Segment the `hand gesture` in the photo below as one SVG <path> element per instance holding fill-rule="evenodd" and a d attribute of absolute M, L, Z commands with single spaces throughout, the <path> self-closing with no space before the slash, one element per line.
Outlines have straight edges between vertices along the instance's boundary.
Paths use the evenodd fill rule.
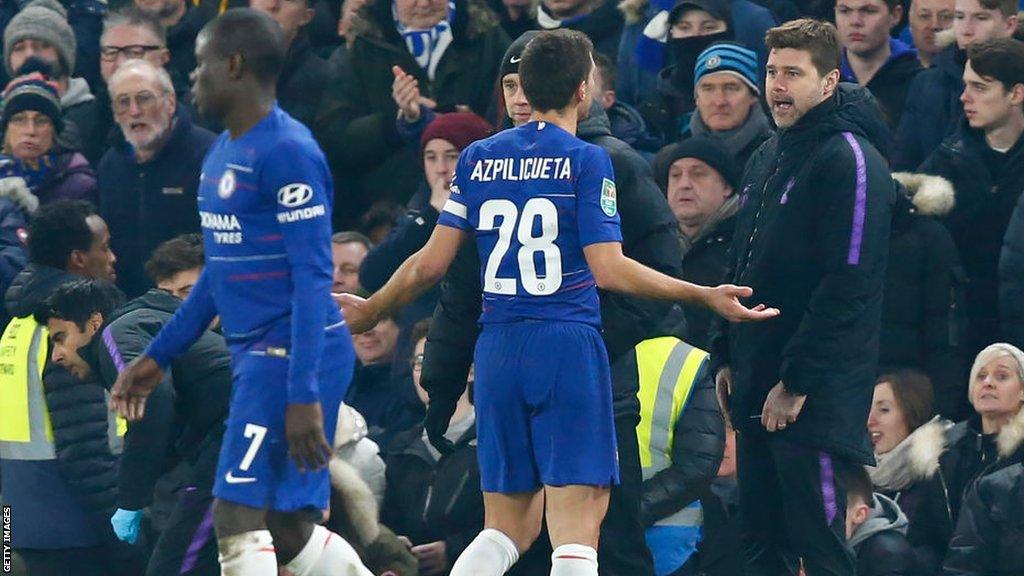
<path fill-rule="evenodd" d="M 286 410 L 285 429 L 289 450 L 289 455 L 301 472 L 318 470 L 327 465 L 331 452 L 331 447 L 327 442 L 323 427 L 323 416 L 321 406 L 318 402 L 306 404 L 293 403 L 288 405 Z"/>
<path fill-rule="evenodd" d="M 448 568 L 448 561 L 446 553 L 446 546 L 444 541 L 437 541 L 426 544 L 414 546 L 410 549 L 411 553 L 415 556 L 418 562 L 420 576 L 437 576 L 445 574 Z"/>
<path fill-rule="evenodd" d="M 340 307 L 343 315 L 351 333 L 358 334 L 365 332 L 373 328 L 377 324 L 379 320 L 368 300 L 352 294 L 345 293 L 341 294 L 331 294 Z"/>
<path fill-rule="evenodd" d="M 806 395 L 799 395 L 786 391 L 783 383 L 779 382 L 770 391 L 763 406 L 761 422 L 768 432 L 783 431 L 789 423 L 795 422 L 799 415 L 806 399 Z"/>
<path fill-rule="evenodd" d="M 121 372 L 112 388 L 108 407 L 129 421 L 138 421 L 144 417 L 146 400 L 159 383 L 163 377 L 163 371 L 150 356 L 140 356 L 134 360 Z"/>
<path fill-rule="evenodd" d="M 763 304 L 759 304 L 753 308 L 748 308 L 739 302 L 739 298 L 747 298 L 753 295 L 753 290 L 749 287 L 726 284 L 707 288 L 704 297 L 704 302 L 707 307 L 730 322 L 762 321 L 778 316 L 780 312 L 775 308 L 768 308 Z"/>

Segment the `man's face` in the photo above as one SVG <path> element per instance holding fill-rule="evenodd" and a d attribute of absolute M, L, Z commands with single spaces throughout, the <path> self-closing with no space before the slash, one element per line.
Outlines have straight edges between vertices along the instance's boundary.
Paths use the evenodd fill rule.
<path fill-rule="evenodd" d="M 383 363 L 392 361 L 394 354 L 400 327 L 392 320 L 388 319 L 379 323 L 369 331 L 353 336 L 353 342 L 357 358 L 365 366 Z"/>
<path fill-rule="evenodd" d="M 210 44 L 207 35 L 202 33 L 197 37 L 195 50 L 197 65 L 191 75 L 193 97 L 197 110 L 201 115 L 211 118 L 221 118 L 228 112 L 229 100 L 225 84 L 228 80 L 228 59 L 216 53 Z"/>
<path fill-rule="evenodd" d="M 51 360 L 67 370 L 80 380 L 86 380 L 91 376 L 92 370 L 88 363 L 82 359 L 79 353 L 79 349 L 89 344 L 102 322 L 102 316 L 95 313 L 86 324 L 83 331 L 72 321 L 50 318 L 47 323 L 47 327 L 51 342 Z"/>
<path fill-rule="evenodd" d="M 165 19 L 177 12 L 185 0 L 134 0 L 135 6 L 141 11 L 160 19 Z"/>
<path fill-rule="evenodd" d="M 929 56 L 933 56 L 941 50 L 936 44 L 936 34 L 953 26 L 954 18 L 954 0 L 913 0 L 910 10 L 909 19 L 909 25 L 914 43 L 919 53 Z"/>
<path fill-rule="evenodd" d="M 526 98 L 520 82 L 520 77 L 518 73 L 506 74 L 502 79 L 502 91 L 507 115 L 511 119 L 514 126 L 518 127 L 528 122 L 532 114 L 532 107 Z"/>
<path fill-rule="evenodd" d="M 356 293 L 362 290 L 359 280 L 359 270 L 362 262 L 368 252 L 367 248 L 360 242 L 349 242 L 342 244 L 332 243 L 333 277 L 332 293 Z"/>
<path fill-rule="evenodd" d="M 425 176 L 432 187 L 436 185 L 447 187 L 451 184 L 451 180 L 459 157 L 459 150 L 447 140 L 436 138 L 427 142 L 423 155 Z"/>
<path fill-rule="evenodd" d="M 281 27 L 290 46 L 301 27 L 309 23 L 315 15 L 315 10 L 308 5 L 306 0 L 250 0 L 250 7 L 268 13 Z"/>
<path fill-rule="evenodd" d="M 955 0 L 954 22 L 953 26 L 959 48 L 964 49 L 974 43 L 996 38 L 1006 38 L 1011 37 L 1017 25 L 1017 16 L 1005 17 L 998 9 L 986 9 L 976 0 Z"/>
<path fill-rule="evenodd" d="M 171 277 L 163 280 L 157 283 L 157 288 L 164 290 L 182 300 L 184 300 L 190 294 L 192 289 L 197 282 L 202 271 L 202 267 L 196 267 L 191 269 L 178 272 Z"/>
<path fill-rule="evenodd" d="M 616 94 L 613 86 L 607 86 L 608 80 L 601 67 L 595 66 L 593 74 L 594 82 L 595 98 L 597 99 L 603 110 L 607 110 L 615 104 L 616 98 Z"/>
<path fill-rule="evenodd" d="M 672 25 L 669 32 L 671 38 L 676 39 L 711 35 L 727 31 L 728 25 L 725 21 L 717 19 L 704 10 L 694 9 L 686 9 Z"/>
<path fill-rule="evenodd" d="M 697 109 L 701 119 L 708 128 L 714 131 L 724 131 L 738 128 L 746 121 L 752 108 L 757 102 L 756 94 L 741 80 L 734 74 L 726 72 L 717 72 L 703 76 L 697 86 L 695 97 Z"/>
<path fill-rule="evenodd" d="M 996 79 L 981 76 L 975 72 L 968 60 L 963 76 L 965 87 L 961 96 L 965 117 L 972 128 L 987 131 L 1004 126 L 1015 114 L 1019 114 L 1024 98 L 1024 85 L 1019 84 L 1009 89 Z"/>
<path fill-rule="evenodd" d="M 587 6 L 590 0 L 542 0 L 542 3 L 549 14 L 557 18 L 563 19 L 569 17 L 579 15 Z"/>
<path fill-rule="evenodd" d="M 766 69 L 766 96 L 772 116 L 779 128 L 787 128 L 792 126 L 804 115 L 831 95 L 838 81 L 838 71 L 834 70 L 822 77 L 815 67 L 808 51 L 789 48 L 774 49 L 770 52 Z"/>
<path fill-rule="evenodd" d="M 127 140 L 134 148 L 154 152 L 162 147 L 171 128 L 176 106 L 175 95 L 166 92 L 153 73 L 141 70 L 132 70 L 119 76 L 109 89 L 115 119 Z"/>
<path fill-rule="evenodd" d="M 899 22 L 902 16 L 902 7 L 898 5 L 891 11 L 884 0 L 837 0 L 835 7 L 836 24 L 842 45 L 852 54 L 866 56 L 874 54 L 885 47 L 889 41 L 891 28 Z"/>
<path fill-rule="evenodd" d="M 695 158 L 681 158 L 671 165 L 668 178 L 667 195 L 670 207 L 679 222 L 685 226 L 692 228 L 697 228 L 704 224 L 710 216 L 717 212 L 732 193 L 732 189 L 724 180 L 719 172 L 704 162 Z"/>
<path fill-rule="evenodd" d="M 436 25 L 447 16 L 447 0 L 395 0 L 394 3 L 399 21 L 408 28 L 422 30 L 429 29 Z"/>
<path fill-rule="evenodd" d="M 104 220 L 97 215 L 90 215 L 86 221 L 93 234 L 93 239 L 89 250 L 85 252 L 80 252 L 82 259 L 82 274 L 90 278 L 112 282 L 117 281 L 114 266 L 116 262 L 116 257 L 110 247 L 110 236 L 108 228 Z"/>
<path fill-rule="evenodd" d="M 124 25 L 109 28 L 102 38 L 100 50 L 101 54 L 100 64 L 102 79 L 108 84 L 115 71 L 128 59 L 140 57 L 146 60 L 156 68 L 161 68 L 169 61 L 170 55 L 168 50 L 151 31 L 143 27 Z"/>
<path fill-rule="evenodd" d="M 579 123 L 589 118 L 593 104 L 594 95 L 597 90 L 596 73 L 597 67 L 591 55 L 590 62 L 590 70 L 585 81 L 585 87 L 580 101 L 577 107 L 578 119 Z"/>
<path fill-rule="evenodd" d="M 10 118 L 4 140 L 4 147 L 9 154 L 18 159 L 24 161 L 35 162 L 52 148 L 54 140 L 55 127 L 50 117 L 35 110 L 25 110 L 15 114 Z"/>
<path fill-rule="evenodd" d="M 50 64 L 59 62 L 59 55 L 55 47 L 48 42 L 38 39 L 30 38 L 26 38 L 14 44 L 8 57 L 10 60 L 12 70 L 17 72 L 29 57 L 34 56 Z"/>

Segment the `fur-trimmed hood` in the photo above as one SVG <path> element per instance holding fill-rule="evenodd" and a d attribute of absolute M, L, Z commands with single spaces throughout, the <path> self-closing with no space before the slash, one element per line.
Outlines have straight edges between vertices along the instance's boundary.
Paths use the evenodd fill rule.
<path fill-rule="evenodd" d="M 1011 422 L 1004 426 L 998 435 L 997 444 L 1000 458 L 1005 458 L 1011 456 L 1024 444 L 1024 408 L 1022 408 Z"/>
<path fill-rule="evenodd" d="M 916 211 L 921 215 L 938 217 L 946 215 L 951 212 L 955 205 L 955 191 L 951 182 L 945 178 L 926 174 L 903 172 L 897 172 L 892 175 L 895 180 L 904 186 L 908 197 L 913 204 Z"/>
<path fill-rule="evenodd" d="M 391 43 L 400 43 L 401 38 L 393 23 L 391 8 L 392 0 L 371 0 L 353 16 L 349 33 L 355 38 L 363 37 L 385 40 Z M 458 44 L 462 39 L 480 37 L 500 25 L 500 19 L 487 5 L 485 0 L 455 0 L 456 5 L 455 20 L 452 24 L 453 43 Z"/>
<path fill-rule="evenodd" d="M 882 490 L 893 491 L 902 490 L 917 482 L 933 478 L 939 467 L 939 458 L 946 448 L 946 433 L 954 424 L 937 416 L 929 422 L 921 426 L 888 453 L 875 456 L 877 465 L 869 469 L 873 485 Z"/>
<path fill-rule="evenodd" d="M 0 179 L 0 197 L 9 200 L 21 209 L 28 215 L 32 215 L 39 207 L 39 199 L 30 190 L 24 178 L 13 176 Z"/>
<path fill-rule="evenodd" d="M 341 504 L 341 509 L 331 513 L 336 518 L 343 518 L 347 538 L 354 538 L 356 543 L 364 547 L 368 546 L 379 537 L 379 502 L 370 483 L 378 484 L 378 476 L 383 477 L 383 461 L 379 459 L 377 445 L 367 438 L 368 430 L 366 422 L 362 415 L 352 407 L 341 404 L 336 428 L 334 452 L 329 464 L 331 485 Z"/>

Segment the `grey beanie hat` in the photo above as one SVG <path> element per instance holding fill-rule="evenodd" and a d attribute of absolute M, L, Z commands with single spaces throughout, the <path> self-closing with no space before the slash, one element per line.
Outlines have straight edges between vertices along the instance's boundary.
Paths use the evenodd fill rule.
<path fill-rule="evenodd" d="M 76 36 L 67 21 L 67 12 L 58 0 L 34 0 L 11 19 L 4 32 L 4 65 L 9 75 L 15 75 L 16 71 L 11 69 L 10 53 L 15 44 L 26 39 L 38 39 L 49 43 L 55 48 L 69 76 L 73 73 L 76 59 Z"/>

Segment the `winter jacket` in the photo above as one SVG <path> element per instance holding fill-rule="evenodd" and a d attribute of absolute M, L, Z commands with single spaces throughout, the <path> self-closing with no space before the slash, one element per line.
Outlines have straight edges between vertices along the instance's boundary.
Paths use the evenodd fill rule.
<path fill-rule="evenodd" d="M 4 459 L 1 463 L 5 501 L 20 510 L 14 532 L 14 546 L 32 548 L 60 548 L 93 546 L 114 537 L 108 520 L 116 509 L 117 487 L 117 455 L 121 450 L 113 435 L 114 421 L 108 410 L 105 389 L 94 380 L 82 381 L 52 361 L 47 353 L 42 372 L 44 398 L 53 431 L 54 458 L 41 460 L 16 460 Z M 34 264 L 28 265 L 15 279 L 6 296 L 7 313 L 13 317 L 24 318 L 41 312 L 45 302 L 60 286 L 79 278 L 64 271 Z"/>
<path fill-rule="evenodd" d="M 103 127 L 100 115 L 100 105 L 91 91 L 87 82 L 81 78 L 70 78 L 68 88 L 61 98 L 62 116 L 66 127 L 71 126 L 70 132 L 75 135 L 73 149 L 82 153 L 90 164 L 95 165 L 99 160 L 104 150 Z"/>
<path fill-rule="evenodd" d="M 28 222 L 31 215 L 38 207 L 38 199 L 28 188 L 23 179 L 16 177 L 0 178 L 0 292 L 5 293 L 16 277 L 26 265 L 28 260 L 27 245 L 27 236 Z M 0 327 L 5 327 L 10 318 L 4 310 L 0 314 Z"/>
<path fill-rule="evenodd" d="M 170 54 L 170 60 L 167 65 L 169 69 L 173 68 L 181 77 L 188 78 L 197 65 L 195 55 L 195 43 L 199 32 L 212 17 L 202 10 L 194 9 L 191 2 L 186 2 L 186 10 L 179 22 L 166 29 L 166 46 Z"/>
<path fill-rule="evenodd" d="M 1019 348 L 1024 346 L 1024 195 L 1014 209 L 1004 237 L 999 263 L 999 299 L 1000 327 L 1004 340 Z"/>
<path fill-rule="evenodd" d="M 387 199 L 404 203 L 422 179 L 421 164 L 416 148 L 404 147 L 395 127 L 397 107 L 392 98 L 393 65 L 417 77 L 420 94 L 437 102 L 439 112 L 467 104 L 473 112 L 485 117 L 494 93 L 500 61 L 510 41 L 499 26 L 497 17 L 482 0 L 457 0 L 452 31 L 454 38 L 441 58 L 432 81 L 409 52 L 394 25 L 390 0 L 372 0 L 359 13 L 352 25 L 354 41 L 341 58 L 325 91 L 314 130 L 331 164 L 336 180 L 352 198 L 336 204 L 353 214 L 359 214 L 372 200 Z"/>
<path fill-rule="evenodd" d="M 612 135 L 635 149 L 647 158 L 657 151 L 661 140 L 648 127 L 643 117 L 635 108 L 621 101 L 617 101 L 605 111 L 610 123 Z"/>
<path fill-rule="evenodd" d="M 906 186 L 910 199 L 901 196 L 894 210 L 889 261 L 898 265 L 889 266 L 886 275 L 878 372 L 883 373 L 905 367 L 915 368 L 927 374 L 933 383 L 936 411 L 949 419 L 957 419 L 966 416 L 967 405 L 962 350 L 962 297 L 964 276 L 954 244 L 947 229 L 937 220 L 950 212 L 954 203 L 954 192 L 948 181 L 935 177 L 922 177 L 899 173 L 893 176 Z"/>
<path fill-rule="evenodd" d="M 946 482 L 940 470 L 939 460 L 944 448 L 947 431 L 954 425 L 936 416 L 932 421 L 921 426 L 889 452 L 876 456 L 877 466 L 870 469 L 875 490 L 896 502 L 908 519 L 907 538 L 911 547 L 913 569 L 912 574 L 931 576 L 938 573 L 947 550 L 953 527 L 946 491 Z"/>
<path fill-rule="evenodd" d="M 864 86 L 870 91 L 879 103 L 886 123 L 893 132 L 897 129 L 907 97 L 908 88 L 913 80 L 923 69 L 917 57 L 916 49 L 896 39 L 890 39 L 890 57 Z M 841 68 L 841 81 L 859 83 L 850 65 L 844 50 Z"/>
<path fill-rule="evenodd" d="M 682 278 L 689 282 L 707 286 L 713 286 L 723 283 L 729 274 L 730 252 L 734 238 L 735 222 L 735 215 L 738 205 L 735 201 L 727 201 L 716 220 L 708 227 L 699 231 L 694 238 L 683 241 L 680 231 L 681 244 L 685 243 L 689 247 L 682 251 Z M 686 342 L 706 350 L 710 347 L 710 331 L 714 313 L 704 306 L 687 304 L 682 306 L 686 321 Z"/>
<path fill-rule="evenodd" d="M 911 549 L 906 536 L 908 520 L 897 503 L 883 495 L 875 494 L 872 508 L 866 521 L 856 528 L 848 543 L 855 553 L 857 560 L 857 576 L 916 576 L 913 565 Z"/>
<path fill-rule="evenodd" d="M 118 507 L 127 510 L 139 510 L 152 504 L 154 487 L 159 477 L 172 468 L 177 460 L 184 460 L 194 466 L 199 455 L 213 444 L 219 445 L 228 411 L 232 379 L 229 352 L 222 336 L 207 329 L 184 354 L 176 359 L 148 399 L 144 419 L 129 424 L 119 469 Z M 87 347 L 82 349 L 82 358 L 92 365 L 102 385 L 108 389 L 113 386 L 120 371 L 136 357 L 143 353 L 150 342 L 171 317 L 181 303 L 179 299 L 159 289 L 153 289 L 111 314 Z M 215 469 L 205 466 L 193 470 L 193 484 L 212 489 Z"/>
<path fill-rule="evenodd" d="M 97 185 L 96 176 L 90 164 L 82 154 L 59 149 L 40 157 L 38 169 L 31 169 L 15 158 L 5 155 L 0 155 L 0 178 L 14 176 L 24 178 L 33 194 L 38 198 L 40 204 L 44 205 L 59 199 L 87 200 L 95 204 L 97 199 Z"/>
<path fill-rule="evenodd" d="M 369 437 L 380 446 L 387 446 L 393 435 L 414 425 L 423 418 L 423 406 L 416 395 L 411 381 L 407 379 L 392 379 L 392 362 L 384 362 L 379 364 L 365 365 L 358 363 L 345 398 L 345 404 L 359 412 L 365 419 L 369 429 Z"/>
<path fill-rule="evenodd" d="M 793 442 L 865 464 L 873 462 L 865 426 L 876 376 L 883 289 L 889 246 L 891 210 L 897 191 L 884 158 L 874 145 L 888 132 L 876 113 L 876 103 L 865 88 L 841 83 L 836 93 L 803 116 L 793 127 L 778 132 L 751 158 L 744 176 L 733 246 L 732 282 L 753 288 L 754 296 L 747 304 L 763 303 L 780 309 L 782 315 L 769 321 L 722 326 L 712 345 L 715 365 L 732 367 L 731 419 L 739 433 L 766 434 L 758 419 L 769 390 L 782 380 L 789 392 L 808 395 L 797 421 L 778 434 Z"/>
<path fill-rule="evenodd" d="M 560 21 L 550 14 L 542 2 L 537 6 L 537 18 L 539 29 L 548 30 L 563 28 L 582 32 L 589 37 L 597 51 L 612 59 L 616 57 L 620 42 L 623 26 L 623 17 L 616 6 L 618 0 L 587 0 L 587 3 L 598 5 L 592 11 L 584 15 Z"/>
<path fill-rule="evenodd" d="M 920 172 L 941 176 L 952 182 L 955 192 L 955 207 L 944 220 L 957 247 L 967 278 L 965 297 L 967 328 L 966 355 L 971 358 L 986 345 L 1004 340 L 1000 331 L 998 289 L 998 264 L 1005 234 L 1013 211 L 1024 189 L 1024 141 L 1023 137 L 1005 154 L 990 150 L 982 132 L 971 128 L 964 119 L 957 130 L 920 166 Z"/>
<path fill-rule="evenodd" d="M 946 48 L 935 57 L 932 67 L 917 74 L 911 82 L 895 136 L 892 150 L 891 165 L 898 170 L 914 170 L 934 152 L 947 136 L 956 129 L 958 119 L 963 116 L 963 106 L 959 99 L 964 87 L 962 77 L 966 60 L 965 54 L 954 45 Z"/>
<path fill-rule="evenodd" d="M 313 130 L 317 111 L 322 99 L 323 94 L 329 80 L 331 71 L 326 61 L 314 52 L 309 40 L 305 34 L 300 33 L 295 39 L 289 49 L 286 62 L 277 83 L 277 96 L 279 105 L 284 111 Z"/>
<path fill-rule="evenodd" d="M 981 473 L 966 496 L 944 565 L 944 576 L 970 575 L 975 576 L 1007 576 L 1020 574 L 1024 561 L 1024 409 L 999 433 L 998 444 L 999 459 Z"/>
<path fill-rule="evenodd" d="M 186 115 L 178 114 L 165 146 L 146 163 L 138 164 L 131 146 L 118 131 L 119 143 L 108 151 L 99 165 L 100 211 L 111 232 L 111 247 L 117 256 L 118 284 L 131 298 L 142 294 L 153 284 L 145 275 L 144 266 L 152 252 L 160 244 L 179 235 L 200 231 L 197 203 L 197 192 L 203 160 L 216 135 L 193 124 Z"/>

